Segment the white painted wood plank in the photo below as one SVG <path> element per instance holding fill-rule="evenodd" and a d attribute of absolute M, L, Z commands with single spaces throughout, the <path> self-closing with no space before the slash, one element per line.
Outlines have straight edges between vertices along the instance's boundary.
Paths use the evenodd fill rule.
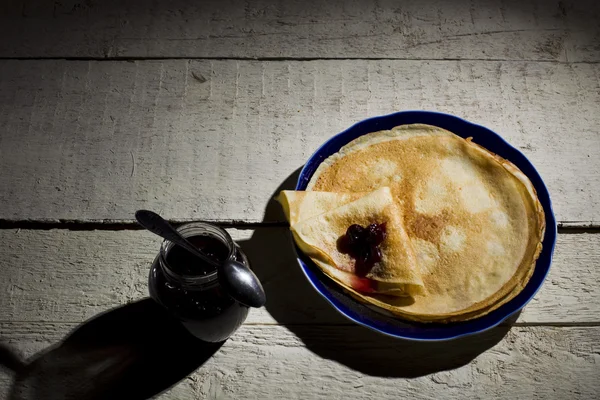
<path fill-rule="evenodd" d="M 205 364 L 188 378 L 159 398 L 164 399 L 210 398 L 215 399 L 259 398 L 270 399 L 347 399 L 396 399 L 402 397 L 427 400 L 438 399 L 541 398 L 564 399 L 596 399 L 600 390 L 598 375 L 600 327 L 514 327 L 507 333 L 507 327 L 467 339 L 435 344 L 405 342 L 378 335 L 359 327 L 296 327 L 293 332 L 282 326 L 244 326 Z M 1 323 L 0 336 L 29 356 L 58 340 L 75 326 L 64 325 Z M 6 375 L 0 382 L 0 393 L 7 393 L 11 382 Z"/>
<path fill-rule="evenodd" d="M 134 209 L 152 208 L 173 219 L 237 220 L 254 222 L 282 220 L 281 215 L 263 215 L 269 199 L 323 141 L 363 118 L 409 109 L 433 109 L 458 115 L 493 128 L 530 158 L 550 188 L 558 221 L 592 224 L 600 223 L 600 133 L 600 64 L 569 65 L 553 63 L 457 61 L 333 61 L 279 62 L 170 60 L 135 62 L 39 61 L 0 61 L 0 205 L 0 219 L 19 220 L 29 219 L 132 220 Z"/>
<path fill-rule="evenodd" d="M 198 1 L 184 0 L 151 3 L 132 1 L 92 1 L 65 0 L 58 2 L 39 0 L 14 0 L 0 8 L 0 57 L 265 57 L 446 59 L 600 61 L 600 28 L 598 24 L 600 9 L 597 1 L 491 0 L 474 2 L 470 0 L 445 1 L 441 0 L 379 1 L 262 0 L 249 2 L 241 0 Z"/>
<path fill-rule="evenodd" d="M 147 278 L 150 265 L 159 248 L 160 241 L 145 231 L 77 231 L 55 230 L 48 231 L 12 230 L 0 230 L 0 304 L 0 321 L 49 321 L 80 322 L 106 310 L 147 296 Z M 243 246 L 267 292 L 268 302 L 264 309 L 252 310 L 246 322 L 252 324 L 343 324 L 349 322 L 342 317 L 314 291 L 296 264 L 286 228 L 260 228 L 254 231 L 229 229 L 233 236 Z M 595 266 L 600 265 L 600 235 L 588 234 L 562 234 L 559 238 L 551 271 L 541 290 L 520 315 L 518 323 L 547 324 L 600 323 L 600 270 Z"/>

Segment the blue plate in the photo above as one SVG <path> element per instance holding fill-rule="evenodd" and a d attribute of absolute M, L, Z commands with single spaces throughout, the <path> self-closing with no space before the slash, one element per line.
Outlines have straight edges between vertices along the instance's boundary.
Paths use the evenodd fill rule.
<path fill-rule="evenodd" d="M 420 111 L 406 111 L 364 120 L 328 140 L 310 158 L 302 170 L 297 183 L 296 190 L 305 190 L 311 177 L 321 162 L 351 141 L 365 134 L 382 130 L 387 130 L 399 125 L 421 123 L 441 127 L 464 138 L 473 137 L 474 142 L 512 162 L 526 174 L 533 184 L 545 212 L 546 228 L 543 244 L 543 249 L 537 262 L 533 276 L 519 295 L 504 305 L 484 316 L 470 321 L 445 324 L 435 324 L 413 323 L 384 315 L 353 299 L 327 277 L 305 256 L 297 249 L 299 264 L 312 286 L 336 309 L 343 315 L 358 324 L 390 336 L 405 339 L 423 341 L 439 341 L 453 339 L 485 331 L 496 326 L 520 310 L 530 301 L 540 288 L 550 268 L 557 233 L 555 220 L 548 191 L 540 176 L 529 160 L 519 151 L 510 145 L 496 133 L 482 126 L 471 123 L 455 116 L 436 112 Z"/>

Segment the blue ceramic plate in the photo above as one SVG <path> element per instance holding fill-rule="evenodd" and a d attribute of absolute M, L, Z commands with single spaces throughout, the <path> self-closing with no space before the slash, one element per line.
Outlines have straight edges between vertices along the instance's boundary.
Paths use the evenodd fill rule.
<path fill-rule="evenodd" d="M 533 184 L 545 212 L 546 228 L 542 251 L 536 265 L 534 273 L 527 285 L 519 295 L 499 308 L 484 316 L 470 321 L 446 324 L 435 324 L 413 323 L 384 315 L 360 303 L 348 295 L 335 283 L 323 274 L 310 260 L 297 250 L 299 264 L 311 284 L 333 307 L 350 320 L 384 334 L 399 338 L 422 341 L 435 341 L 448 340 L 485 331 L 496 326 L 506 319 L 520 310 L 528 303 L 540 288 L 549 270 L 556 238 L 556 224 L 548 191 L 540 176 L 529 160 L 519 151 L 510 145 L 496 133 L 482 126 L 471 123 L 458 117 L 442 113 L 422 111 L 406 111 L 384 116 L 376 117 L 362 121 L 333 137 L 320 147 L 309 159 L 300 174 L 296 190 L 304 190 L 314 172 L 321 162 L 351 141 L 365 134 L 382 130 L 387 130 L 399 125 L 421 123 L 441 127 L 464 138 L 473 137 L 474 142 L 512 162 L 526 174 Z"/>

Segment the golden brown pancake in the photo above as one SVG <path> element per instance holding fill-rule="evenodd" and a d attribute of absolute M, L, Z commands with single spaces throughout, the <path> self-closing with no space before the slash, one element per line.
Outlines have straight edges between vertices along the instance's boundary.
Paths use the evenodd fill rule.
<path fill-rule="evenodd" d="M 301 191 L 294 191 L 284 190 L 278 195 L 276 199 L 282 206 L 287 219 L 291 226 L 302 220 L 308 219 L 331 210 L 355 200 L 363 196 L 367 193 L 341 193 L 321 192 L 313 191 L 309 192 Z"/>
<path fill-rule="evenodd" d="M 440 128 L 426 125 L 408 125 L 365 135 L 348 144 L 321 164 L 310 181 L 307 190 L 341 193 L 367 192 L 383 186 L 390 187 L 396 203 L 402 210 L 404 225 L 416 253 L 427 295 L 416 295 L 412 304 L 399 304 L 393 296 L 369 295 L 350 289 L 355 297 L 404 317 L 424 321 L 465 319 L 483 315 L 510 300 L 520 292 L 532 275 L 539 252 L 544 231 L 544 214 L 531 182 L 516 166 L 472 142 Z"/>
<path fill-rule="evenodd" d="M 383 187 L 370 193 L 350 195 L 324 192 L 282 192 L 278 199 L 284 206 L 291 222 L 291 228 L 296 242 L 304 253 L 310 256 L 325 273 L 344 286 L 361 292 L 392 293 L 398 297 L 423 293 L 423 284 L 418 271 L 414 250 L 403 226 L 402 217 L 389 188 Z M 380 246 L 382 258 L 363 277 L 357 272 L 355 260 L 349 255 L 340 250 L 338 242 L 350 225 L 357 224 L 367 226 L 374 223 L 387 225 L 387 236 Z"/>

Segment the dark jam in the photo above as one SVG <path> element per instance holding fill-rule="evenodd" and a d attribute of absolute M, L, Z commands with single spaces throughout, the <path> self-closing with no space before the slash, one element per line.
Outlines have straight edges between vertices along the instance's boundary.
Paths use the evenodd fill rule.
<path fill-rule="evenodd" d="M 180 275 L 198 275 L 203 276 L 215 271 L 214 267 L 203 262 L 182 247 L 175 245 L 169 252 L 167 256 L 167 263 L 173 272 Z M 212 237 L 211 236 L 195 236 L 187 238 L 188 241 L 212 259 L 220 263 L 225 261 L 229 254 L 228 247 L 218 239 Z"/>
<path fill-rule="evenodd" d="M 354 224 L 349 227 L 344 235 L 340 237 L 338 244 L 340 251 L 351 256 L 355 261 L 355 273 L 359 276 L 365 276 L 377 262 L 381 261 L 381 250 L 379 246 L 385 239 L 387 234 L 385 223 L 378 224 L 374 223 L 364 227 L 360 225 Z"/>
<path fill-rule="evenodd" d="M 180 320 L 192 334 L 201 339 L 210 342 L 219 342 L 228 338 L 244 321 L 248 312 L 248 307 L 239 303 L 229 296 L 219 284 L 215 272 L 214 266 L 205 263 L 179 246 L 174 246 L 167 253 L 166 260 L 157 258 L 151 268 L 149 280 L 149 288 L 151 297 L 162 305 Z M 223 262 L 228 257 L 229 253 L 227 246 L 218 239 L 207 236 L 193 236 L 186 238 L 192 243 L 217 262 Z M 247 260 L 240 250 L 236 248 L 235 260 L 247 264 Z M 199 283 L 190 283 L 190 278 L 202 278 Z"/>

